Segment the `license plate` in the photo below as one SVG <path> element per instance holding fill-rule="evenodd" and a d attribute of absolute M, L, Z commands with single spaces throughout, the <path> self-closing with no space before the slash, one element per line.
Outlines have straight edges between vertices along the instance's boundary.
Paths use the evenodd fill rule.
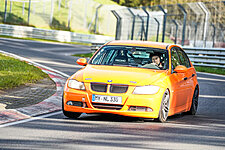
<path fill-rule="evenodd" d="M 94 95 L 93 93 L 92 98 L 92 102 L 104 103 L 115 104 L 122 104 L 122 97 L 118 96 L 112 96 L 98 95 Z"/>

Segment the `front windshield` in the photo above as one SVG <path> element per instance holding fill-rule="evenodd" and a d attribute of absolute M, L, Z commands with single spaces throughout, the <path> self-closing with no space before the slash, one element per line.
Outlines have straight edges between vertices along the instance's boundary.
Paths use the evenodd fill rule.
<path fill-rule="evenodd" d="M 121 66 L 137 67 L 141 68 L 156 69 L 161 69 L 163 70 L 168 69 L 168 54 L 167 50 L 160 49 L 147 47 L 124 46 L 123 46 L 104 46 L 104 47 L 100 49 L 96 55 L 91 59 L 90 64 L 100 65 Z"/>

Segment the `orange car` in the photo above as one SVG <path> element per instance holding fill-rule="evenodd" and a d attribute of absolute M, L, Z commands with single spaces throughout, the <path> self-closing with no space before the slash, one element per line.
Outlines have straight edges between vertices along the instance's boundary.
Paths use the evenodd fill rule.
<path fill-rule="evenodd" d="M 197 112 L 199 89 L 196 72 L 192 64 L 184 51 L 179 46 L 162 43 L 141 41 L 111 41 L 100 48 L 87 63 L 87 61 L 84 57 L 77 60 L 77 64 L 85 66 L 84 68 L 78 71 L 68 79 L 65 85 L 63 97 L 63 102 L 62 106 L 64 115 L 71 118 L 79 117 L 83 113 L 108 113 L 134 117 L 147 118 L 155 118 L 162 122 L 166 121 L 168 116 L 183 112 L 187 112 L 193 115 Z"/>

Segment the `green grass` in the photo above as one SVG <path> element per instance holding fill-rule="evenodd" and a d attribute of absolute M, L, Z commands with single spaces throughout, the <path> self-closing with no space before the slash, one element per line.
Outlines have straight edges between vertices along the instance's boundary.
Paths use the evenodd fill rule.
<path fill-rule="evenodd" d="M 75 54 L 71 56 L 81 57 L 90 58 L 92 57 L 94 53 L 88 53 L 84 54 Z"/>
<path fill-rule="evenodd" d="M 196 71 L 200 72 L 204 72 L 218 74 L 225 75 L 225 69 L 217 68 L 205 67 L 195 66 Z"/>
<path fill-rule="evenodd" d="M 20 86 L 21 85 L 23 85 L 27 83 L 34 83 L 41 79 L 48 77 L 48 75 L 41 71 L 42 70 L 38 68 L 28 64 L 26 62 L 22 61 L 0 54 L 0 89 L 8 89 Z"/>
<path fill-rule="evenodd" d="M 117 3 L 111 0 L 94 0 L 94 1 L 104 5 L 119 5 Z"/>
<path fill-rule="evenodd" d="M 174 42 L 167 36 L 165 36 L 164 41 L 165 43 L 169 43 L 174 44 Z M 153 36 L 152 37 L 148 39 L 148 41 L 152 41 L 155 42 L 156 40 L 156 36 L 157 35 Z M 158 37 L 158 42 L 161 42 L 162 40 L 162 35 L 161 33 Z"/>
<path fill-rule="evenodd" d="M 118 6 L 117 3 L 110 0 L 77 0 L 72 1 L 72 5 L 70 25 L 69 27 L 68 22 L 69 9 L 70 1 L 62 0 L 60 10 L 58 0 L 54 1 L 53 19 L 50 25 L 51 7 L 51 1 L 47 1 L 43 0 L 44 1 L 40 1 L 31 3 L 31 10 L 30 15 L 29 26 L 33 26 L 39 28 L 46 29 L 63 30 L 81 33 L 89 34 L 93 33 L 94 23 L 93 17 L 95 16 L 96 9 L 100 4 L 107 5 L 113 5 Z M 11 14 L 10 11 L 10 1 L 8 0 L 7 7 L 7 18 L 6 23 L 16 25 L 23 25 L 28 26 L 28 12 L 29 4 L 27 0 L 25 4 L 24 14 L 23 11 L 23 2 L 13 1 L 12 2 Z M 115 34 L 114 31 L 116 20 L 115 18 L 109 9 L 105 9 L 102 7 L 99 13 L 99 28 L 101 29 L 101 33 L 97 31 L 100 34 L 109 35 L 113 36 Z M 5 0 L 0 0 L 0 23 L 4 23 Z M 110 20 L 110 24 L 108 23 L 109 21 L 102 21 L 109 18 L 114 18 Z M 89 29 L 87 28 L 91 25 Z"/>

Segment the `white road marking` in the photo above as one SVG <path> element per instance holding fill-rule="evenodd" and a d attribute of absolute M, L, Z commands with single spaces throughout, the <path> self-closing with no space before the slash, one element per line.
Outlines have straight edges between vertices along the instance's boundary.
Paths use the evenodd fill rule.
<path fill-rule="evenodd" d="M 218 98 L 225 99 L 225 96 L 221 96 L 207 95 L 199 95 L 199 97 L 206 98 Z"/>
<path fill-rule="evenodd" d="M 214 74 L 212 73 L 200 72 L 196 72 L 199 74 L 203 74 L 210 75 L 214 76 L 223 77 L 225 78 L 225 75 Z"/>
<path fill-rule="evenodd" d="M 220 79 L 206 78 L 201 77 L 197 77 L 198 80 L 202 80 L 213 81 L 225 82 L 225 80 Z"/>
<path fill-rule="evenodd" d="M 76 64 L 73 65 L 65 63 L 60 62 L 56 62 L 45 60 L 38 59 L 34 58 L 36 59 L 32 59 L 33 61 L 41 63 L 52 64 L 59 66 L 66 67 L 78 68 L 82 68 L 85 66 L 75 65 Z"/>
<path fill-rule="evenodd" d="M 58 111 L 58 112 L 51 113 L 39 116 L 30 118 L 28 119 L 18 121 L 10 123 L 8 123 L 0 125 L 0 128 L 5 127 L 6 127 L 19 124 L 28 122 L 41 119 L 56 115 L 58 115 L 62 113 L 62 111 Z"/>

